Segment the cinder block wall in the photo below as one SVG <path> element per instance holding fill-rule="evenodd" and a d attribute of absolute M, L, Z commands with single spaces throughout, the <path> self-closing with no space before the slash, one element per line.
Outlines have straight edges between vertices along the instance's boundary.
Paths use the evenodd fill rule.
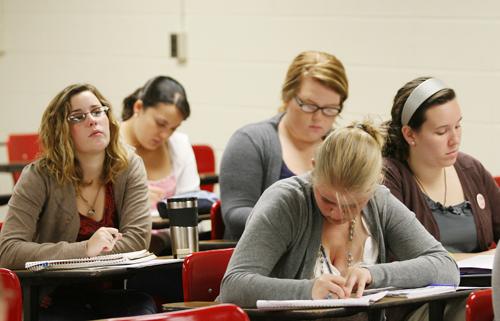
<path fill-rule="evenodd" d="M 500 148 L 496 142 L 500 136 L 500 112 L 497 95 L 500 82 L 500 1 L 482 1 L 480 5 L 470 1 L 404 2 L 393 0 L 380 1 L 300 0 L 176 0 L 151 0 L 143 1 L 121 0 L 0 0 L 0 96 L 2 101 L 0 124 L 0 142 L 11 132 L 36 132 L 43 111 L 51 97 L 68 84 L 76 82 L 89 82 L 96 85 L 113 103 L 117 114 L 121 111 L 121 99 L 151 77 L 160 74 L 172 75 L 185 85 L 192 108 L 192 116 L 178 129 L 189 135 L 193 143 L 209 143 L 216 148 L 219 161 L 229 136 L 238 127 L 273 115 L 280 103 L 280 86 L 289 63 L 298 52 L 309 49 L 324 50 L 335 54 L 344 62 L 350 79 L 351 89 L 342 121 L 362 118 L 366 113 L 381 120 L 388 118 L 392 99 L 397 89 L 407 81 L 421 75 L 434 75 L 441 78 L 457 91 L 464 117 L 462 150 L 476 156 L 494 174 L 500 175 Z M 187 36 L 187 63 L 181 64 L 170 56 L 169 34 L 183 31 Z M 0 193 L 10 191 L 12 187 L 11 176 L 0 174 Z M 0 149 L 0 163 L 5 161 L 5 149 Z"/>

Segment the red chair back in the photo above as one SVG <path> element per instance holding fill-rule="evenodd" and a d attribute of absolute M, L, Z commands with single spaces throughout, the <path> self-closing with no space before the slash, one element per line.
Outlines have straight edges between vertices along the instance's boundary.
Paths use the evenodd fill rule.
<path fill-rule="evenodd" d="M 466 321 L 492 321 L 494 320 L 492 300 L 492 290 L 490 287 L 489 289 L 479 290 L 472 292 L 469 296 L 466 302 Z"/>
<path fill-rule="evenodd" d="M 234 249 L 235 248 L 226 248 L 192 253 L 184 259 L 182 273 L 184 302 L 195 301 L 213 301 L 219 294 L 221 282 Z"/>
<path fill-rule="evenodd" d="M 2 289 L 3 293 L 1 294 L 5 297 L 7 305 L 7 316 L 6 321 L 22 321 L 22 292 L 20 282 L 16 274 L 8 269 L 0 268 L 0 277 Z"/>
<path fill-rule="evenodd" d="M 231 304 L 220 304 L 211 306 L 172 312 L 167 312 L 148 315 L 137 316 L 106 319 L 108 321 L 205 321 L 209 320 L 214 321 L 250 321 L 248 316 L 242 309 L 235 305 Z"/>
<path fill-rule="evenodd" d="M 500 187 L 500 176 L 494 176 L 494 178 L 498 186 Z"/>
<path fill-rule="evenodd" d="M 221 202 L 222 201 L 218 200 L 212 205 L 210 212 L 211 228 L 211 239 L 214 240 L 219 239 L 223 239 L 224 237 L 224 232 L 225 228 L 221 212 Z"/>
<path fill-rule="evenodd" d="M 192 145 L 196 160 L 198 172 L 200 175 L 207 174 L 214 175 L 215 173 L 216 162 L 215 161 L 215 154 L 211 146 L 207 145 Z M 214 188 L 213 184 L 209 184 L 207 185 L 201 185 L 200 188 L 209 192 L 213 192 Z"/>
<path fill-rule="evenodd" d="M 8 135 L 7 146 L 8 161 L 11 163 L 27 163 L 31 162 L 37 158 L 40 151 L 40 147 L 37 132 L 32 134 L 18 134 Z M 13 175 L 14 183 L 16 183 L 21 173 L 16 171 Z"/>

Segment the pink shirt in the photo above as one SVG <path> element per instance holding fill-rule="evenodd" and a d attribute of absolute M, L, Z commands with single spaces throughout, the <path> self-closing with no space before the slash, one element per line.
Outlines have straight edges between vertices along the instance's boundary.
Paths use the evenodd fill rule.
<path fill-rule="evenodd" d="M 172 174 L 162 179 L 153 181 L 152 180 L 148 180 L 148 186 L 153 186 L 161 189 L 164 191 L 163 198 L 167 198 L 175 195 L 176 185 L 176 179 L 175 175 Z M 151 204 L 151 208 L 156 208 L 156 204 Z"/>

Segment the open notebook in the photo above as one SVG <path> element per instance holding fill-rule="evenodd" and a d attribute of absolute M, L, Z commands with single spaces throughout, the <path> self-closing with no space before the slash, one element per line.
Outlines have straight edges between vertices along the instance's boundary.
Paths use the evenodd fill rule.
<path fill-rule="evenodd" d="M 35 261 L 25 263 L 25 268 L 31 271 L 54 270 L 94 267 L 98 267 L 122 265 L 130 265 L 150 261 L 155 259 L 156 255 L 146 250 L 141 250 L 139 251 L 131 252 L 107 255 L 93 257 L 70 259 L 57 260 Z"/>
<path fill-rule="evenodd" d="M 257 300 L 256 304 L 258 309 L 274 310 L 297 309 L 317 308 L 338 307 L 361 306 L 367 306 L 381 299 L 386 295 L 388 291 L 383 291 L 377 293 L 364 296 L 360 298 L 334 299 L 306 300 Z"/>

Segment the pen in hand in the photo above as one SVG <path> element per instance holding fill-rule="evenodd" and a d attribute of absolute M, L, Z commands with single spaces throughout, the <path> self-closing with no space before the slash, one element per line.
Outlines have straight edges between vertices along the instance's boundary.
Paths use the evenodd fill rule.
<path fill-rule="evenodd" d="M 120 233 L 118 229 L 109 227 L 101 227 L 93 234 L 87 242 L 87 255 L 88 257 L 100 255 L 103 252 L 110 252 L 114 247 L 116 242 L 122 238 L 122 233 Z"/>

